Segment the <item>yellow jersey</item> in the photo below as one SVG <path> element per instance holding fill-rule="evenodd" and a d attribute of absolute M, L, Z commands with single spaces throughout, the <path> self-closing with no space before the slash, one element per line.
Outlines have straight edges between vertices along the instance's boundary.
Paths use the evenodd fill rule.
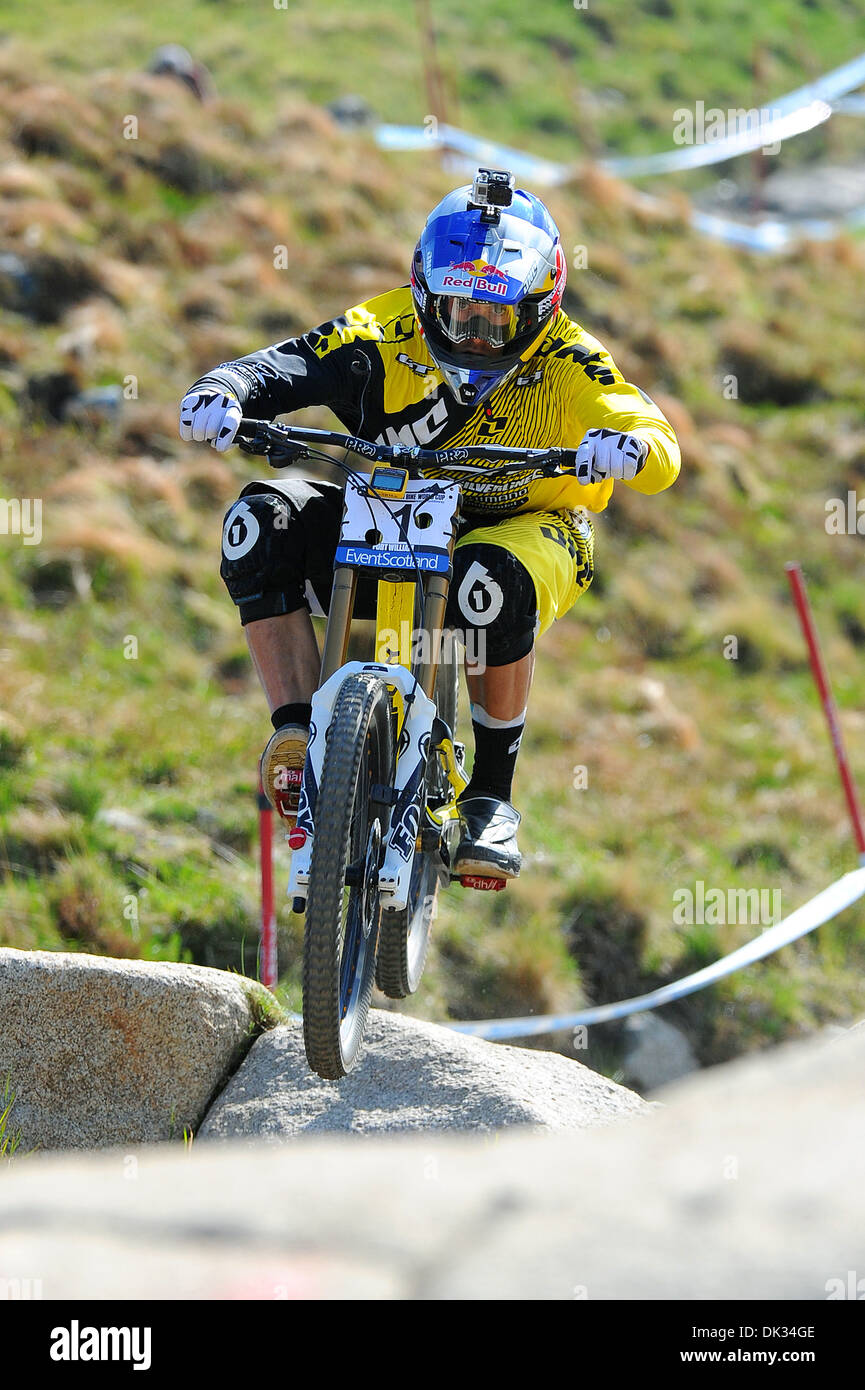
<path fill-rule="evenodd" d="M 370 299 L 307 333 L 220 366 L 194 384 L 232 391 L 250 417 L 269 419 L 311 405 L 328 405 L 346 429 L 373 442 L 414 444 L 433 449 L 480 444 L 521 447 L 577 447 L 588 429 L 606 428 L 636 435 L 650 446 L 644 468 L 624 485 L 644 494 L 658 493 L 674 483 L 680 468 L 680 451 L 672 426 L 647 394 L 624 379 L 606 348 L 560 309 L 536 351 L 480 405 L 463 405 L 455 399 L 430 354 L 414 312 L 410 286 L 402 286 Z M 527 512 L 583 508 L 599 513 L 606 507 L 614 485 L 611 479 L 583 486 L 573 477 L 539 478 L 529 469 L 496 478 L 497 463 L 490 462 L 490 478 L 460 476 L 464 514 L 492 519 Z M 430 476 L 447 476 L 447 470 L 423 470 Z"/>

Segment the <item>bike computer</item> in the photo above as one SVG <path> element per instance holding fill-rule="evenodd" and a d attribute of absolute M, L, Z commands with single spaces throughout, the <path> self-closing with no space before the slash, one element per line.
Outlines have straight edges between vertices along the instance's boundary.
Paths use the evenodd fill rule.
<path fill-rule="evenodd" d="M 390 498 L 402 498 L 405 494 L 408 481 L 408 471 L 404 469 L 395 467 L 375 467 L 371 479 L 371 488 L 383 496 Z"/>

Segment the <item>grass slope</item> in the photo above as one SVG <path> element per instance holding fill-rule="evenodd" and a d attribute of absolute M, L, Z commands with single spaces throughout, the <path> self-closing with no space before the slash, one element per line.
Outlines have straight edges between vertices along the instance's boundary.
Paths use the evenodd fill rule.
<path fill-rule="evenodd" d="M 404 280 L 417 226 L 452 180 L 431 161 L 387 159 L 362 134 L 347 136 L 297 93 L 321 99 L 372 79 L 366 59 L 402 34 L 407 11 L 379 9 L 377 48 L 360 19 L 370 11 L 336 5 L 292 20 L 310 42 L 273 50 L 260 85 L 250 80 L 274 16 L 202 5 L 201 43 L 225 97 L 203 110 L 179 87 L 132 70 L 165 32 L 159 6 L 99 25 L 99 6 L 81 12 L 82 42 L 62 52 L 70 16 L 58 6 L 47 40 L 0 45 L 0 248 L 28 264 L 30 290 L 0 273 L 0 493 L 43 499 L 44 541 L 36 547 L 4 535 L 0 579 L 0 943 L 35 948 L 75 948 L 256 970 L 255 764 L 269 726 L 235 617 L 216 573 L 221 513 L 256 467 L 176 440 L 176 403 L 186 384 L 208 365 L 306 327 Z M 790 557 L 804 562 L 854 761 L 862 779 L 865 685 L 861 537 L 826 534 L 825 502 L 860 488 L 865 471 L 859 304 L 865 253 L 851 238 L 758 262 L 695 238 L 678 201 L 661 217 L 629 190 L 587 167 L 549 201 L 569 247 L 588 247 L 588 267 L 571 272 L 566 308 L 608 344 L 625 373 L 658 399 L 681 434 L 685 468 L 670 493 L 647 499 L 620 489 L 598 527 L 598 576 L 592 590 L 543 642 L 515 795 L 524 815 L 525 876 L 494 900 L 453 889 L 442 906 L 425 987 L 408 1009 L 435 1018 L 560 1009 L 619 996 L 678 975 L 747 940 L 759 927 L 675 923 L 675 892 L 695 886 L 779 890 L 785 913 L 854 862 L 845 815 L 782 568 Z M 672 1010 L 708 1062 L 860 1011 L 865 915 L 858 908 L 806 941 Z M 117 419 L 55 420 L 47 405 L 54 372 L 85 386 L 120 383 L 129 395 Z M 523 72 L 533 23 L 562 13 L 502 7 L 501 52 Z M 297 1007 L 302 923 L 282 912 L 282 999 Z M 505 100 L 497 133 L 532 145 L 532 126 Z M 819 63 L 844 60 L 836 29 L 852 5 L 827 16 Z M 357 58 L 350 83 L 338 60 L 352 23 Z M 408 115 L 382 83 L 374 91 L 382 115 Z M 327 80 L 275 81 L 295 63 Z M 692 83 L 698 60 L 669 59 Z M 392 51 L 394 73 L 408 60 L 408 40 Z M 277 246 L 288 247 L 288 271 L 273 268 Z M 138 117 L 137 140 L 123 138 L 129 114 Z"/>
<path fill-rule="evenodd" d="M 445 82 L 445 109 L 437 111 L 424 79 L 421 52 L 430 48 L 420 5 L 391 0 L 330 0 L 316 6 L 293 0 L 251 5 L 242 0 L 186 0 L 182 12 L 164 0 L 142 7 L 92 0 L 76 6 L 49 0 L 4 18 L 5 31 L 39 42 L 41 54 L 59 71 L 88 76 L 98 67 L 114 67 L 120 52 L 131 66 L 144 66 L 157 44 L 180 41 L 213 70 L 221 94 L 265 115 L 285 93 L 323 104 L 347 92 L 361 93 L 383 120 L 418 123 L 433 112 L 481 133 L 563 159 L 607 149 L 628 153 L 671 146 L 675 109 L 703 101 L 707 107 L 736 108 L 764 104 L 860 53 L 865 29 L 865 0 L 837 0 L 821 4 L 773 0 L 756 7 L 745 0 L 651 0 L 641 5 L 595 0 L 583 5 L 547 0 L 527 6 L 520 0 L 485 0 L 468 7 L 456 0 L 429 0 L 435 49 Z M 831 140 L 844 142 L 857 123 L 835 122 Z M 795 141 L 783 156 L 797 158 Z"/>

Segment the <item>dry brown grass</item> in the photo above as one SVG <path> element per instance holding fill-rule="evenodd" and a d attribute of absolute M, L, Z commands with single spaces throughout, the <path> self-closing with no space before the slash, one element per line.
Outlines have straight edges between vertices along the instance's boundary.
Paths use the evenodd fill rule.
<path fill-rule="evenodd" d="M 215 575 L 222 510 L 263 463 L 179 444 L 176 403 L 191 380 L 218 361 L 291 335 L 404 280 L 422 216 L 457 180 L 431 159 L 381 155 L 365 135 L 346 134 L 322 111 L 293 100 L 263 120 L 220 102 L 203 110 L 177 84 L 116 73 L 71 84 L 66 109 L 38 111 L 41 91 L 59 80 L 0 48 L 0 209 L 6 220 L 2 248 L 20 254 L 49 285 L 40 314 L 10 304 L 0 335 L 0 432 L 5 486 L 26 495 L 38 477 L 47 538 L 38 555 L 17 551 L 0 579 L 5 600 L 0 705 L 32 733 L 9 774 L 34 819 L 6 825 L 65 875 L 49 905 L 19 875 L 5 900 L 15 939 L 32 943 L 54 926 L 102 949 L 115 949 L 122 858 L 115 842 L 91 819 L 84 865 L 60 847 L 82 833 L 81 817 L 57 811 L 55 771 L 96 767 L 112 802 L 147 811 L 157 797 L 167 823 L 190 824 L 199 809 L 246 807 L 267 722 L 233 610 Z M 758 264 L 690 233 L 680 200 L 661 215 L 636 192 L 590 166 L 548 198 L 567 247 L 588 246 L 588 270 L 571 270 L 568 306 L 667 413 L 682 441 L 684 469 L 674 490 L 651 498 L 620 487 L 598 527 L 598 584 L 543 640 L 516 792 L 526 832 L 527 873 L 497 904 L 449 894 L 430 976 L 435 1012 L 528 1012 L 612 996 L 688 959 L 694 948 L 670 925 L 670 884 L 734 876 L 756 837 L 790 852 L 784 890 L 801 897 L 823 885 L 846 834 L 817 711 L 804 702 L 802 650 L 783 591 L 782 563 L 792 545 L 814 568 L 828 655 L 845 694 L 844 722 L 854 749 L 862 740 L 852 703 L 862 654 L 854 645 L 861 538 L 840 539 L 827 555 L 821 510 L 827 487 L 860 486 L 865 473 L 856 310 L 863 251 L 851 242 Z M 117 425 L 20 422 L 28 378 L 67 367 L 87 386 L 138 376 L 139 400 L 124 400 Z M 211 863 L 201 836 L 177 837 L 186 872 L 163 918 L 182 922 L 189 888 L 197 888 L 196 931 L 227 911 L 222 893 L 254 867 Z M 134 850 L 150 883 L 177 870 L 153 836 Z M 729 1028 L 707 1003 L 698 1025 L 705 1055 L 730 1045 Z M 147 662 L 118 671 L 120 638 L 139 630 Z M 731 361 L 749 380 L 739 400 L 724 400 L 719 380 Z M 855 581 L 835 624 L 831 586 L 845 567 Z M 738 634 L 745 656 L 739 666 L 719 664 L 724 634 Z M 122 141 L 122 116 L 138 112 L 139 141 Z M 57 152 L 25 156 L 15 139 L 43 141 Z M 589 766 L 589 791 L 571 788 L 573 765 Z M 771 990 L 749 1025 L 759 1042 Z M 324 408 L 307 413 L 309 423 L 333 424 Z M 287 269 L 275 268 L 274 249 L 287 247 Z M 804 390 L 789 410 L 772 399 Z"/>

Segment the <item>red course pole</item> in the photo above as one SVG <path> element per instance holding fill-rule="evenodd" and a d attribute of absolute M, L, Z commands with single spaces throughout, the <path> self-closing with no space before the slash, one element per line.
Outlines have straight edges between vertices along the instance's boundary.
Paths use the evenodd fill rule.
<path fill-rule="evenodd" d="M 264 792 L 259 778 L 258 797 L 261 881 L 261 930 L 260 953 L 260 979 L 265 986 L 272 989 L 277 984 L 276 923 L 273 884 L 272 843 L 272 822 L 273 812 Z"/>
<path fill-rule="evenodd" d="M 808 649 L 813 674 L 818 688 L 851 818 L 856 842 L 860 857 L 865 863 L 865 832 L 857 795 L 844 745 L 837 711 L 820 649 L 806 592 L 801 567 L 798 563 L 789 562 L 785 566 Z"/>

